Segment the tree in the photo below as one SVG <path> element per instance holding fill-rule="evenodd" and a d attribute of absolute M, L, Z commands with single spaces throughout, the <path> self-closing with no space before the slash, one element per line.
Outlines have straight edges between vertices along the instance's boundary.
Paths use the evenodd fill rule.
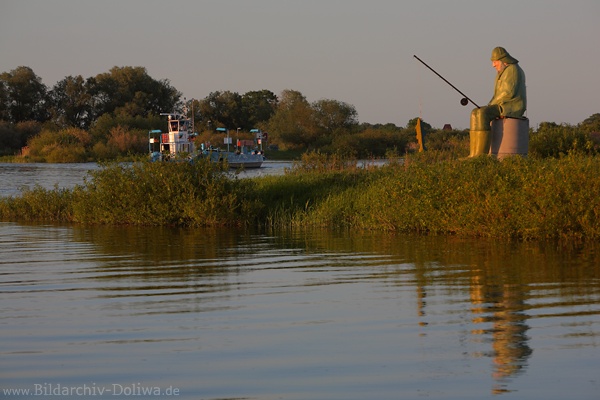
<path fill-rule="evenodd" d="M 350 104 L 335 100 L 324 99 L 313 103 L 314 116 L 317 126 L 322 130 L 324 134 L 333 135 L 343 132 L 347 134 L 349 129 L 358 124 L 358 115 L 356 109 Z"/>
<path fill-rule="evenodd" d="M 415 117 L 408 122 L 406 126 L 406 129 L 410 130 L 415 131 L 418 118 L 419 117 Z M 432 126 L 428 123 L 422 120 L 421 121 L 421 129 L 423 133 L 427 133 L 431 131 L 432 130 Z"/>
<path fill-rule="evenodd" d="M 600 113 L 596 113 L 591 116 L 587 118 L 579 124 L 579 127 L 583 129 L 585 131 L 589 133 L 596 132 L 600 132 Z"/>
<path fill-rule="evenodd" d="M 318 132 L 313 116 L 313 109 L 304 96 L 300 92 L 292 90 L 284 90 L 281 94 L 278 106 L 274 114 L 269 121 L 268 128 L 272 141 L 285 147 L 308 147 L 316 141 Z"/>
<path fill-rule="evenodd" d="M 111 131 L 115 128 L 120 127 L 126 130 L 139 130 L 147 132 L 153 129 L 160 129 L 166 132 L 167 126 L 167 122 L 165 118 L 157 115 L 150 115 L 146 117 L 138 116 L 131 116 L 124 113 L 120 113 L 117 115 L 107 113 L 98 118 L 89 130 L 94 142 L 101 142 L 106 143 L 111 137 Z"/>
<path fill-rule="evenodd" d="M 206 98 L 199 102 L 199 110 L 203 120 L 196 125 L 200 125 L 207 130 L 212 130 L 218 127 L 230 129 L 236 129 L 247 125 L 242 112 L 242 98 L 237 92 L 223 91 L 217 91 L 209 94 Z"/>
<path fill-rule="evenodd" d="M 181 106 L 180 101 L 181 93 L 171 86 L 168 80 L 157 81 L 149 76 L 145 68 L 141 67 L 118 67 L 114 66 L 109 72 L 100 74 L 87 80 L 86 84 L 91 98 L 92 121 L 106 113 L 122 113 L 132 116 L 140 115 L 145 117 L 151 114 L 159 114 L 163 112 L 170 112 L 176 110 Z"/>
<path fill-rule="evenodd" d="M 10 154 L 14 154 L 22 145 L 20 135 L 16 130 L 13 125 L 8 122 L 0 120 L 0 155 Z"/>
<path fill-rule="evenodd" d="M 243 127 L 246 131 L 257 127 L 261 123 L 267 122 L 275 112 L 278 101 L 277 96 L 272 92 L 268 90 L 262 90 L 260 91 L 252 91 L 245 93 L 242 97 L 242 110 L 248 125 Z"/>
<path fill-rule="evenodd" d="M 0 74 L 0 99 L 4 103 L 0 110 L 4 117 L 14 123 L 31 120 L 42 122 L 46 121 L 48 117 L 46 110 L 47 94 L 47 87 L 43 84 L 41 79 L 29 67 L 21 66 L 11 71 Z"/>
<path fill-rule="evenodd" d="M 22 147 L 26 145 L 28 140 L 38 134 L 41 130 L 41 123 L 34 121 L 26 121 L 15 124 L 0 120 L 0 154 L 16 154 Z"/>
<path fill-rule="evenodd" d="M 9 100 L 8 85 L 4 80 L 0 78 L 0 121 L 10 121 L 9 106 Z"/>
<path fill-rule="evenodd" d="M 86 129 L 91 125 L 91 98 L 84 78 L 80 75 L 74 77 L 69 75 L 57 83 L 49 93 L 49 97 L 51 106 L 50 111 L 53 120 L 59 127 L 74 127 Z"/>

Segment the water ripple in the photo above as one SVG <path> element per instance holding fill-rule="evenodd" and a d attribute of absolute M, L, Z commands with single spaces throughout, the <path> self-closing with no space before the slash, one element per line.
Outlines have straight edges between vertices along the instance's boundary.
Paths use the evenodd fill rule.
<path fill-rule="evenodd" d="M 415 398 L 419 397 L 484 398 L 515 393 L 521 399 L 561 399 L 575 391 L 590 399 L 598 392 L 597 370 L 600 357 L 600 263 L 591 252 L 574 263 L 572 254 L 531 244 L 509 245 L 447 239 L 377 236 L 356 238 L 305 236 L 280 237 L 221 231 L 0 224 L 0 362 L 2 386 L 28 387 L 41 382 L 108 385 L 141 382 L 161 386 L 178 385 L 185 398 L 276 398 L 295 399 L 328 398 Z M 552 365 L 563 365 L 559 375 Z"/>

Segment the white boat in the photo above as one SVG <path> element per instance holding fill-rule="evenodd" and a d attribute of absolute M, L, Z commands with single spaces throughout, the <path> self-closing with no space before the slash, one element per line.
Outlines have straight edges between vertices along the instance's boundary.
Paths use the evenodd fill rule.
<path fill-rule="evenodd" d="M 149 150 L 151 161 L 188 160 L 192 161 L 197 158 L 204 158 L 208 157 L 212 162 L 220 162 L 227 161 L 229 168 L 260 168 L 265 158 L 261 150 L 248 150 L 253 141 L 238 141 L 238 143 L 236 151 L 229 151 L 229 145 L 231 142 L 228 130 L 226 142 L 228 146 L 227 152 L 218 148 L 202 149 L 197 150 L 193 140 L 197 134 L 192 132 L 194 129 L 192 120 L 179 113 L 164 113 L 168 118 L 168 133 L 163 133 L 159 130 L 153 130 L 149 131 Z M 217 128 L 221 131 L 227 131 L 223 128 Z"/>

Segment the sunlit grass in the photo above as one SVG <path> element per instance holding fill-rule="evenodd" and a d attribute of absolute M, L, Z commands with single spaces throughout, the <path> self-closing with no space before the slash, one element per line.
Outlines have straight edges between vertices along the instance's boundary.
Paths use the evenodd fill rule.
<path fill-rule="evenodd" d="M 157 163 L 109 164 L 91 174 L 86 183 L 71 190 L 35 188 L 16 197 L 0 199 L 0 219 L 5 220 L 26 220 L 110 224 L 200 226 L 253 226 L 278 229 L 314 228 L 380 231 L 528 239 L 551 238 L 584 238 L 594 240 L 600 239 L 600 157 L 575 155 L 547 159 L 514 157 L 501 161 L 488 157 L 464 160 L 449 152 L 429 152 L 395 160 L 382 167 L 360 167 L 355 160 L 317 154 L 307 155 L 284 176 L 268 176 L 250 179 L 231 178 L 217 165 L 206 162 L 190 163 Z"/>

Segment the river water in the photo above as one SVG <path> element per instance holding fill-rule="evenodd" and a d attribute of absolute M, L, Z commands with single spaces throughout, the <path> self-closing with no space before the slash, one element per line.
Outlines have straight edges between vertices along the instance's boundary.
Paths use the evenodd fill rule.
<path fill-rule="evenodd" d="M 600 253 L 596 244 L 530 243 L 388 234 L 339 234 L 321 231 L 264 233 L 233 230 L 49 225 L 5 222 L 0 224 L 0 384 L 3 398 L 122 398 L 249 399 L 480 399 L 597 399 L 600 392 Z"/>

